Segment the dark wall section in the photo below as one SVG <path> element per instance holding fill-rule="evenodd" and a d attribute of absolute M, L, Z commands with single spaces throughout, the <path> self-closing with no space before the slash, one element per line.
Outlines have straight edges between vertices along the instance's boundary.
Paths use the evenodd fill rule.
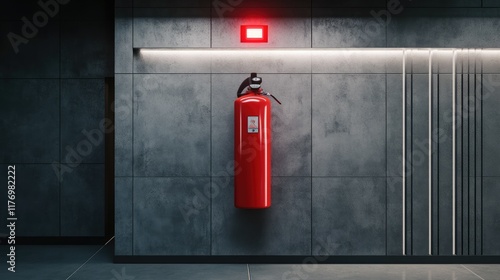
<path fill-rule="evenodd" d="M 105 235 L 104 218 L 104 141 L 100 142 L 98 136 L 91 136 L 94 142 L 88 140 L 87 135 L 93 135 L 104 115 L 105 77 L 112 77 L 114 59 L 113 50 L 113 1 L 94 1 L 72 0 L 63 5 L 51 0 L 41 0 L 46 5 L 40 6 L 37 1 L 3 1 L 1 5 L 0 20 L 1 63 L 0 68 L 0 129 L 2 133 L 0 140 L 0 161 L 3 171 L 9 165 L 16 164 L 17 194 L 16 198 L 18 222 L 17 237 L 101 237 Z M 5 221 L 6 209 L 2 206 L 0 219 Z M 1 193 L 1 200 L 5 202 L 6 191 Z M 0 233 L 5 233 L 5 228 L 1 228 Z M 30 23 L 23 21 L 24 16 Z"/>

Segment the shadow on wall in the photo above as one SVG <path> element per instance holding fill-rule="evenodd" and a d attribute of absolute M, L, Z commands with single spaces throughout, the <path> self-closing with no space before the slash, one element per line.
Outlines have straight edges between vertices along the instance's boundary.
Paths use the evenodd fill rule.
<path fill-rule="evenodd" d="M 267 244 L 265 237 L 266 237 L 265 232 L 269 231 L 265 226 L 272 226 L 267 222 L 269 215 L 266 214 L 266 209 L 261 209 L 257 210 L 253 209 L 236 209 L 234 212 L 234 219 L 240 221 L 240 223 L 230 223 L 230 235 L 231 243 L 236 244 L 242 249 L 252 251 L 256 248 L 254 247 L 260 248 Z M 250 225 L 252 226 L 248 226 L 242 227 L 241 224 Z"/>

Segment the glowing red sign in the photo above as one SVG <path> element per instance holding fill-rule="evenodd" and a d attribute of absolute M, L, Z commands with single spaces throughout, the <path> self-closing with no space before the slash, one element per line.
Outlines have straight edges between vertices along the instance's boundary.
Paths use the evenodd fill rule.
<path fill-rule="evenodd" d="M 267 43 L 268 41 L 268 26 L 266 25 L 242 25 L 241 28 L 241 42 L 246 43 Z"/>

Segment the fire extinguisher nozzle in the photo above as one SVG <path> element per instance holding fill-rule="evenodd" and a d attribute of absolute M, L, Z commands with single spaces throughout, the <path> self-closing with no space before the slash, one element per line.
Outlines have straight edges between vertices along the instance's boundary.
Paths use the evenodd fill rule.
<path fill-rule="evenodd" d="M 282 104 L 275 96 L 268 92 L 266 92 L 263 94 L 270 96 L 280 105 Z"/>
<path fill-rule="evenodd" d="M 282 104 L 276 97 L 271 94 L 271 96 L 280 106 Z"/>

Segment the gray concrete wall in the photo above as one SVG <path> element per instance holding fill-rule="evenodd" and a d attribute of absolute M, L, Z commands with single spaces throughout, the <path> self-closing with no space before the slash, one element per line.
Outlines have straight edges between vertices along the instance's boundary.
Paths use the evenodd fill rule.
<path fill-rule="evenodd" d="M 484 48 L 497 47 L 498 5 L 495 1 L 406 1 L 395 7 L 379 1 L 232 1 L 235 7 L 227 6 L 229 1 L 117 1 L 115 25 L 115 72 L 117 95 L 116 166 L 116 255 L 309 255 L 321 252 L 333 255 L 402 255 L 404 242 L 407 255 L 428 255 L 430 246 L 433 255 L 452 255 L 452 126 L 449 118 L 452 108 L 452 51 L 434 53 L 431 103 L 432 127 L 442 130 L 441 142 L 434 136 L 432 159 L 431 236 L 429 240 L 428 155 L 427 151 L 429 104 L 428 50 L 408 51 L 405 74 L 402 68 L 403 50 L 338 50 L 329 52 L 292 50 L 271 52 L 223 52 L 184 51 L 196 48 L 314 48 L 418 48 L 422 47 Z M 495 202 L 499 191 L 497 134 L 498 52 L 465 50 L 457 56 L 457 100 L 475 100 L 457 108 L 461 112 L 457 140 L 457 255 L 500 254 L 500 242 L 495 237 L 494 221 L 500 217 L 500 209 Z M 283 106 L 273 106 L 273 207 L 263 211 L 244 211 L 233 208 L 232 163 L 233 155 L 233 101 L 240 81 L 255 70 L 264 78 L 264 87 L 282 100 Z M 239 26 L 246 23 L 269 24 L 270 43 L 261 45 L 244 45 L 239 42 Z M 406 196 L 402 197 L 402 139 L 406 142 Z M 406 117 L 402 117 L 403 75 L 406 75 Z M 147 48 L 181 48 L 177 51 L 151 52 Z M 403 199 L 405 203 L 405 237 L 403 241 Z M 481 98 L 487 87 L 491 90 L 488 100 Z M 224 2 L 228 10 L 219 10 Z"/>

